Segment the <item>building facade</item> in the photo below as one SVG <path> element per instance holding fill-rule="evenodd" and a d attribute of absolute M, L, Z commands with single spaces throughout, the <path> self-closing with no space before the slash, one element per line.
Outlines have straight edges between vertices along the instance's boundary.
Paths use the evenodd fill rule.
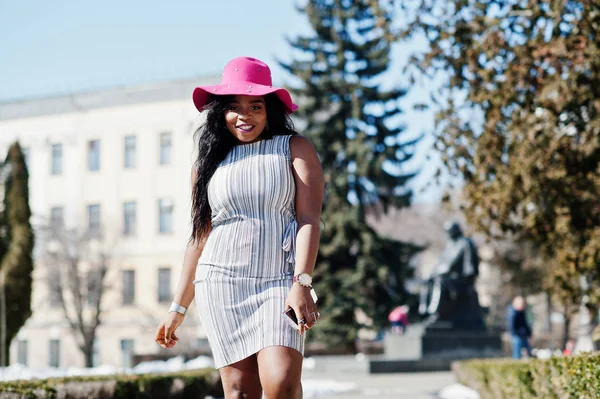
<path fill-rule="evenodd" d="M 128 368 L 132 354 L 150 354 L 162 351 L 154 341 L 157 325 L 166 312 L 175 291 L 190 231 L 191 169 L 194 159 L 194 133 L 202 121 L 191 100 L 193 87 L 217 80 L 209 78 L 139 86 L 0 104 L 0 156 L 4 157 L 11 143 L 18 140 L 24 152 L 28 166 L 32 223 L 36 230 L 49 222 L 89 231 L 102 231 L 102 240 L 109 248 L 109 270 L 106 280 L 108 289 L 102 300 L 102 317 L 95 344 L 94 363 Z M 32 297 L 33 314 L 10 345 L 11 363 L 20 363 L 33 368 L 83 366 L 84 358 L 60 307 L 53 300 L 47 282 L 47 265 L 41 265 L 40 256 L 44 242 L 36 239 L 34 282 Z M 207 344 L 193 305 L 180 330 L 180 351 Z"/>

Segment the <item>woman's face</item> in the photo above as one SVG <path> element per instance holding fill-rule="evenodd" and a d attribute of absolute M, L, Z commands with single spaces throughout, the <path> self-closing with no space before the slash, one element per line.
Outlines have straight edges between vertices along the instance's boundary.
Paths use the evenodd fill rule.
<path fill-rule="evenodd" d="M 266 125 L 267 121 L 267 115 L 265 102 L 263 96 L 255 96 L 239 95 L 234 97 L 227 107 L 225 114 L 226 125 L 229 130 L 239 142 L 246 143 L 250 143 L 258 140 Z"/>

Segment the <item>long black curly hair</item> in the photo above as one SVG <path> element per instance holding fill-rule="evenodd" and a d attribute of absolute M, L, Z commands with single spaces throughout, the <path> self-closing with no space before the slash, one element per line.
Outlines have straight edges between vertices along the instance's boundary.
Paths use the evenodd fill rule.
<path fill-rule="evenodd" d="M 205 237 L 211 227 L 211 211 L 208 199 L 208 184 L 218 166 L 229 152 L 238 142 L 231 132 L 227 128 L 225 120 L 225 114 L 234 96 L 211 96 L 204 110 L 206 114 L 206 122 L 194 133 L 194 139 L 197 144 L 197 159 L 194 164 L 196 175 L 195 181 L 193 182 L 191 215 L 192 223 L 192 231 L 190 239 L 192 243 Z M 286 112 L 283 104 L 275 94 L 264 95 L 267 118 L 267 124 L 260 136 L 261 139 L 267 139 L 277 135 L 283 135 L 298 134 L 294 129 L 293 121 Z"/>

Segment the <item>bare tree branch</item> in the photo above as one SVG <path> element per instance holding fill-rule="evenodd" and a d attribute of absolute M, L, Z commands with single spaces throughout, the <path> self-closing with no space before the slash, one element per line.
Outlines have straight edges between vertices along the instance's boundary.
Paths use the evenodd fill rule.
<path fill-rule="evenodd" d="M 43 233 L 42 248 L 42 258 L 47 270 L 46 276 L 48 288 L 51 296 L 57 301 L 85 359 L 86 367 L 92 367 L 95 337 L 98 329 L 102 322 L 102 300 L 107 290 L 106 278 L 113 248 L 107 248 L 101 236 L 94 236 L 76 229 L 67 229 L 62 226 L 47 225 L 40 228 Z"/>

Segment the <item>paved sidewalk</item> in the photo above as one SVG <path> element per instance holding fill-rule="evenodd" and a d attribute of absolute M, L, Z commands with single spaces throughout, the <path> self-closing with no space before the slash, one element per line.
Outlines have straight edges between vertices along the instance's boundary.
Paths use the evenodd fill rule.
<path fill-rule="evenodd" d="M 393 398 L 400 399 L 436 399 L 438 391 L 456 382 L 452 372 L 408 373 L 376 374 L 350 373 L 340 373 L 322 372 L 316 373 L 308 371 L 303 373 L 305 392 L 309 395 L 313 390 L 310 385 L 325 385 L 329 382 L 334 381 L 341 384 L 354 385 L 354 389 L 343 393 L 313 396 L 320 399 L 338 399 L 342 398 L 349 399 L 380 398 L 387 399 Z"/>

